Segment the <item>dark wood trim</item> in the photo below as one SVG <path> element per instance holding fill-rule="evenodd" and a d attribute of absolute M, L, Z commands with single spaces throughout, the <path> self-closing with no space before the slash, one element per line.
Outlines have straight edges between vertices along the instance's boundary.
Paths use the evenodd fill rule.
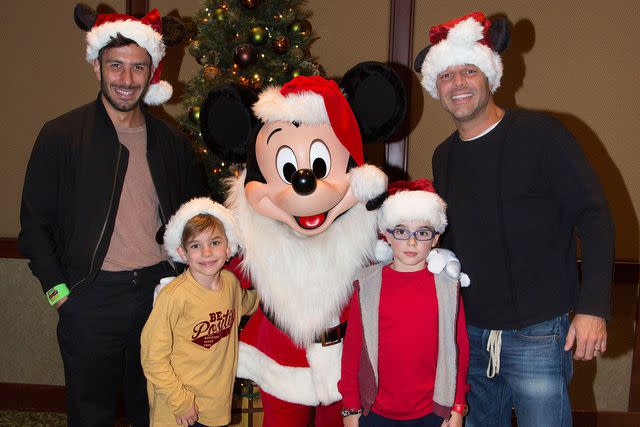
<path fill-rule="evenodd" d="M 126 14 L 137 17 L 141 17 L 145 15 L 149 10 L 149 0 L 126 0 Z"/>
<path fill-rule="evenodd" d="M 415 0 L 392 0 L 391 3 L 389 49 L 388 59 L 391 64 L 396 64 L 400 66 L 398 70 L 399 74 L 407 88 L 410 88 L 413 39 L 413 29 Z M 385 143 L 385 155 L 387 165 L 394 169 L 399 169 L 403 172 L 407 173 L 408 145 L 408 118 L 406 122 L 405 130 L 400 132 L 400 139 Z M 407 100 L 410 106 L 409 91 L 407 91 Z"/>
<path fill-rule="evenodd" d="M 15 258 L 19 259 L 26 258 L 18 251 L 18 242 L 16 238 L 0 238 L 0 258 Z"/>
<path fill-rule="evenodd" d="M 5 410 L 30 411 L 64 413 L 66 412 L 65 386 L 30 384 L 8 383 L 0 383 L 0 409 Z"/>
<path fill-rule="evenodd" d="M 66 411 L 65 386 L 59 386 L 32 384 L 0 383 L 0 410 L 32 411 L 62 413 Z M 640 426 L 640 412 L 582 411 L 573 411 L 574 427 L 607 427 L 611 426 L 622 427 L 635 427 Z M 262 408 L 253 406 L 251 401 L 250 408 L 233 408 L 233 414 L 249 414 L 257 412 L 262 412 Z"/>
<path fill-rule="evenodd" d="M 634 346 L 630 384 L 629 400 L 628 405 L 628 411 L 640 412 L 640 300 L 636 296 L 635 307 L 636 311 L 635 334 Z M 636 263 L 636 274 L 638 270 L 638 266 Z M 639 421 L 636 425 L 640 425 Z"/>

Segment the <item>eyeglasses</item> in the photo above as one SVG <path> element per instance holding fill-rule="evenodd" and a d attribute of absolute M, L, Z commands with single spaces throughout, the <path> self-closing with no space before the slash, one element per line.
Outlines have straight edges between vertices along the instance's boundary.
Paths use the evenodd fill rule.
<path fill-rule="evenodd" d="M 432 240 L 437 233 L 433 229 L 427 228 L 422 228 L 415 231 L 411 231 L 405 228 L 399 227 L 391 229 L 386 229 L 386 231 L 392 235 L 396 240 L 409 240 L 412 236 L 418 241 L 427 241 Z"/>

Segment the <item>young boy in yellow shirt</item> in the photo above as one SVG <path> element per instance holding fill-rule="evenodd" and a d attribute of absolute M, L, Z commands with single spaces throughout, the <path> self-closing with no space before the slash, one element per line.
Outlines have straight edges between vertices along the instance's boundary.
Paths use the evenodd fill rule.
<path fill-rule="evenodd" d="M 238 250 L 238 230 L 231 213 L 221 205 L 206 198 L 198 198 L 185 203 L 169 221 L 164 237 L 165 248 L 174 261 L 188 264 L 188 269 L 161 290 L 142 333 L 141 342 L 141 357 L 143 369 L 148 382 L 151 427 L 182 425 L 206 427 L 225 425 L 230 422 L 232 394 L 238 356 L 238 323 L 241 316 L 255 312 L 258 302 L 255 291 L 243 290 L 234 274 L 223 268 L 228 259 Z"/>

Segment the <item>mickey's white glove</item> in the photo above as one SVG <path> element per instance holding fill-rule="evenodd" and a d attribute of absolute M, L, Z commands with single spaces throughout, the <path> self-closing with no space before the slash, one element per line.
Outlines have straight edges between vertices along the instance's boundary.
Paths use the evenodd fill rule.
<path fill-rule="evenodd" d="M 167 277 L 160 279 L 160 283 L 155 287 L 153 297 L 153 302 L 155 303 L 157 297 L 161 290 L 168 284 L 176 278 L 174 277 Z"/>
<path fill-rule="evenodd" d="M 428 256 L 427 256 L 428 270 L 434 274 L 439 274 L 444 270 L 446 271 L 447 275 L 459 281 L 462 287 L 468 287 L 470 284 L 470 280 L 469 276 L 461 271 L 461 266 L 460 262 L 452 251 L 440 248 L 436 248 L 431 250 Z"/>

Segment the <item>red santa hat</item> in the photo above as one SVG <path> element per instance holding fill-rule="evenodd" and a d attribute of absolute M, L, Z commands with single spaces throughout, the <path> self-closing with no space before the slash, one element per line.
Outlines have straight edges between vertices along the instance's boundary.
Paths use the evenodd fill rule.
<path fill-rule="evenodd" d="M 147 50 L 151 57 L 155 70 L 148 89 L 143 100 L 147 105 L 161 105 L 172 97 L 172 86 L 166 81 L 160 80 L 163 58 L 165 54 L 165 45 L 162 34 L 162 19 L 158 11 L 154 9 L 140 19 L 124 14 L 97 14 L 95 22 L 86 36 L 87 45 L 86 54 L 86 60 L 91 63 L 97 58 L 101 49 L 111 42 L 111 38 L 120 34 L 124 37 L 132 40 L 141 47 Z"/>
<path fill-rule="evenodd" d="M 347 150 L 358 166 L 363 166 L 364 160 L 361 135 L 357 121 L 349 104 L 339 87 L 334 81 L 325 79 L 319 76 L 298 76 L 281 87 L 269 87 L 262 92 L 253 107 L 254 114 L 264 122 L 282 121 L 299 123 L 309 125 L 330 124 L 336 136 Z"/>
<path fill-rule="evenodd" d="M 164 235 L 164 246 L 166 251 L 173 260 L 179 262 L 184 263 L 176 249 L 182 244 L 182 235 L 185 226 L 190 219 L 200 214 L 205 214 L 210 215 L 216 218 L 222 223 L 224 230 L 232 256 L 236 254 L 239 248 L 240 243 L 238 226 L 231 212 L 226 208 L 220 204 L 213 201 L 207 197 L 195 198 L 183 204 L 171 218 L 167 224 Z"/>
<path fill-rule="evenodd" d="M 424 221 L 431 225 L 436 232 L 441 234 L 445 230 L 448 223 L 446 215 L 446 204 L 441 197 L 437 195 L 431 181 L 425 178 L 412 181 L 396 181 L 390 184 L 387 191 L 389 195 L 378 212 L 378 229 L 382 234 L 388 229 L 407 221 Z M 389 246 L 384 240 L 380 240 L 376 249 L 376 258 L 380 261 L 387 261 L 393 257 Z"/>
<path fill-rule="evenodd" d="M 501 58 L 491 40 L 489 32 L 492 23 L 480 12 L 474 12 L 464 16 L 433 27 L 429 30 L 429 37 L 430 45 L 419 70 L 423 75 L 421 83 L 433 98 L 439 99 L 436 86 L 437 76 L 451 66 L 470 64 L 477 66 L 486 76 L 492 93 L 498 89 L 503 72 L 503 66 Z"/>

